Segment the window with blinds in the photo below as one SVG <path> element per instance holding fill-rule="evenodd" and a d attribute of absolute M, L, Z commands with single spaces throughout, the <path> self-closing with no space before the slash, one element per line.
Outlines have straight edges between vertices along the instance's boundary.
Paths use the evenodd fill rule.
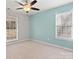
<path fill-rule="evenodd" d="M 15 40 L 16 38 L 17 31 L 16 33 L 17 30 L 16 25 L 16 17 L 13 17 L 9 16 L 8 18 L 7 16 L 6 25 L 6 34 L 7 38 L 6 36 L 7 40 Z"/>
<path fill-rule="evenodd" d="M 72 38 L 72 12 L 70 11 L 71 12 L 67 12 L 59 14 L 56 15 L 56 37 L 58 38 L 62 38 L 60 39 L 64 38 L 63 39 L 71 40 Z"/>

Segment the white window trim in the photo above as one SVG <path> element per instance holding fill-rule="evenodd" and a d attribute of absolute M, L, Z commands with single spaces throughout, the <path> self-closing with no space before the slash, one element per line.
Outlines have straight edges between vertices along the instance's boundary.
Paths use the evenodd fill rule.
<path fill-rule="evenodd" d="M 57 27 L 56 23 L 58 14 L 59 15 L 68 13 L 72 13 L 72 9 L 71 11 L 60 13 L 56 13 L 56 17 L 55 24 L 55 35 L 56 39 L 65 40 L 72 41 L 73 39 L 73 37 L 69 38 L 66 38 L 57 36 L 57 30 L 56 25 Z M 73 36 L 73 32 L 72 32 L 71 32 L 71 36 Z M 72 27 L 71 31 L 74 31 L 73 30 L 73 26 Z M 73 20 L 72 21 L 73 23 Z"/>

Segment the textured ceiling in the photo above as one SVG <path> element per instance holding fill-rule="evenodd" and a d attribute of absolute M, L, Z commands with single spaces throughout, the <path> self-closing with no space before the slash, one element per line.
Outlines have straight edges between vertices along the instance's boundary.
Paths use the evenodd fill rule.
<path fill-rule="evenodd" d="M 33 6 L 39 8 L 41 10 L 39 11 L 35 11 L 31 10 L 28 14 L 28 15 L 32 15 L 37 13 L 48 9 L 57 7 L 68 3 L 70 3 L 74 0 L 37 0 L 38 2 Z M 17 12 L 16 8 L 18 7 L 22 7 L 20 5 L 15 2 L 15 1 L 24 2 L 26 0 L 6 0 L 7 7 L 6 5 L 6 7 L 11 9 L 12 10 L 16 12 L 22 13 L 26 13 L 22 10 L 18 10 Z M 34 0 L 28 0 L 30 2 Z"/>

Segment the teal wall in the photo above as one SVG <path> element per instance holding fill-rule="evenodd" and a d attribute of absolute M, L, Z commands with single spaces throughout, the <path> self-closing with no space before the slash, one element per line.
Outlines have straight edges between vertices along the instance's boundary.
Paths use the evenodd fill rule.
<path fill-rule="evenodd" d="M 73 47 L 73 42 L 72 41 L 68 41 L 60 39 L 56 39 L 55 36 L 55 23 L 56 13 L 60 13 L 65 12 L 72 10 L 73 6 L 73 4 L 72 3 L 68 4 L 58 7 L 54 8 L 44 11 L 41 12 L 32 16 L 31 15 L 30 22 L 31 26 L 30 24 L 31 28 L 30 29 L 30 38 L 34 38 L 34 39 L 46 42 L 53 44 L 55 44 L 63 47 L 70 48 L 72 49 Z M 49 40 L 48 41 L 48 39 L 49 39 Z"/>

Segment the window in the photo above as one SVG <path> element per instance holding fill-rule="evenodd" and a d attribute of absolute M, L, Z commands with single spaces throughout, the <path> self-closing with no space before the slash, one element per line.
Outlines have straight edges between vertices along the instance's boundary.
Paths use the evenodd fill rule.
<path fill-rule="evenodd" d="M 17 23 L 16 25 L 17 20 L 16 17 L 10 16 L 8 16 L 6 22 L 6 29 L 7 33 L 6 31 L 7 36 L 6 34 L 7 38 L 6 36 L 7 40 L 8 41 L 12 41 L 17 39 Z"/>
<path fill-rule="evenodd" d="M 71 12 L 66 12 L 61 14 L 57 14 L 56 17 L 56 36 L 57 38 L 61 38 L 69 40 L 73 39 L 72 38 L 72 12 L 70 11 Z"/>

